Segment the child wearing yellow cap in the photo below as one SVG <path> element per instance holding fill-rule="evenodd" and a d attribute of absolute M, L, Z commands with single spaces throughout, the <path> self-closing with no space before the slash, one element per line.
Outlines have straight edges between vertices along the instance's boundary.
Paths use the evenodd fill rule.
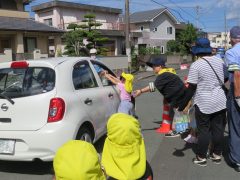
<path fill-rule="evenodd" d="M 79 140 L 71 140 L 69 141 L 59 148 L 54 158 L 53 163 L 55 175 L 53 179 L 56 180 L 91 180 L 89 179 L 96 180 L 106 180 L 105 174 L 103 173 L 99 160 L 98 154 L 93 145 L 87 142 Z"/>
<path fill-rule="evenodd" d="M 118 108 L 118 112 L 125 113 L 125 114 L 134 115 L 133 107 L 134 107 L 132 100 L 132 96 L 131 98 L 133 87 L 133 81 L 134 77 L 132 74 L 128 74 L 123 72 L 121 75 L 120 79 L 119 79 L 115 77 L 110 74 L 106 74 L 105 77 L 117 86 L 120 92 L 120 97 L 121 101 L 119 106 Z"/>
<path fill-rule="evenodd" d="M 144 140 L 141 133 L 139 121 L 132 116 L 122 113 L 117 113 L 112 115 L 108 121 L 107 126 L 107 137 L 104 144 L 102 155 L 102 165 L 103 165 L 107 175 L 109 176 L 108 180 L 143 180 L 152 179 L 153 176 L 151 168 L 146 159 L 146 152 L 145 147 Z"/>

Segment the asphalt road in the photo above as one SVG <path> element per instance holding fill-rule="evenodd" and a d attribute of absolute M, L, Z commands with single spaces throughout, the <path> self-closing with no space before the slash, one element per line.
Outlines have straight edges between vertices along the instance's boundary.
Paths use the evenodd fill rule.
<path fill-rule="evenodd" d="M 180 137 L 169 137 L 167 138 L 162 135 L 155 132 L 155 129 L 159 127 L 159 122 L 161 118 L 162 106 L 162 96 L 157 92 L 152 93 L 147 93 L 143 95 L 136 99 L 137 105 L 137 112 L 139 116 L 145 141 L 147 153 L 147 157 L 153 169 L 154 177 L 155 180 L 228 180 L 240 180 L 240 173 L 235 172 L 228 164 L 229 164 L 227 153 L 227 147 L 228 131 L 225 132 L 225 147 L 223 155 L 223 162 L 219 165 L 214 164 L 209 160 L 207 167 L 200 167 L 193 164 L 192 160 L 195 156 L 196 145 L 186 144 L 183 140 L 184 136 Z M 141 83 L 137 83 L 136 86 L 146 85 L 149 81 L 153 81 L 154 77 L 142 80 Z M 187 70 L 183 70 L 178 72 L 179 76 L 182 78 L 187 74 Z"/>
<path fill-rule="evenodd" d="M 200 167 L 193 165 L 191 161 L 194 156 L 194 152 L 196 148 L 194 145 L 185 144 L 181 137 L 170 138 L 166 138 L 162 135 L 155 132 L 155 129 L 158 128 L 160 123 L 162 110 L 162 96 L 157 92 L 152 93 L 146 93 L 137 98 L 136 101 L 137 112 L 145 141 L 148 162 L 149 161 L 152 166 L 155 180 L 221 180 L 240 180 L 240 173 L 236 173 L 227 163 L 228 162 L 227 155 L 227 148 L 225 148 L 224 158 L 223 162 L 219 165 L 214 164 L 209 161 L 207 167 Z M 14 162 L 0 161 L 0 180 L 52 180 L 52 163 L 32 162 Z M 149 83 L 147 82 L 153 81 L 155 77 L 144 78 L 142 77 L 147 77 L 152 73 L 146 72 L 148 73 L 141 73 L 136 76 L 135 88 L 143 87 Z M 95 144 L 95 146 L 100 153 L 104 141 L 104 137 Z M 180 71 L 179 74 L 182 78 L 187 72 L 187 71 Z M 226 142 L 227 140 L 227 132 L 226 134 Z"/>

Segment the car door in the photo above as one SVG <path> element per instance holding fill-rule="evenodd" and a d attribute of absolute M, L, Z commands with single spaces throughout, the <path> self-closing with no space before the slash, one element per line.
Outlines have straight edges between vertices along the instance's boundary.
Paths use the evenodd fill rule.
<path fill-rule="evenodd" d="M 100 87 L 90 66 L 88 61 L 81 61 L 76 63 L 73 67 L 72 77 L 75 90 L 75 93 L 79 102 L 80 100 L 84 106 L 78 108 L 84 108 L 85 112 L 87 113 L 89 117 L 89 121 L 91 121 L 94 127 L 96 135 L 102 134 L 105 129 L 105 119 L 106 109 L 104 106 L 104 98 L 103 98 L 105 94 L 104 89 Z"/>
<path fill-rule="evenodd" d="M 105 118 L 108 119 L 112 114 L 116 113 L 119 105 L 120 101 L 119 91 L 113 83 L 105 78 L 103 73 L 104 71 L 113 75 L 114 76 L 116 75 L 107 67 L 101 63 L 97 61 L 91 61 L 94 67 L 96 74 L 97 75 L 99 80 L 101 81 L 102 87 L 104 90 L 104 102 L 106 110 L 106 113 Z"/>

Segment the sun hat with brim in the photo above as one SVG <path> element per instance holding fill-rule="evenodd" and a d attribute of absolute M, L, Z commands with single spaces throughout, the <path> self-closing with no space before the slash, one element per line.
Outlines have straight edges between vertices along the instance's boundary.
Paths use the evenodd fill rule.
<path fill-rule="evenodd" d="M 93 145 L 87 142 L 78 140 L 70 140 L 57 150 L 57 152 L 54 158 L 53 163 L 55 174 L 56 180 L 86 180 L 93 179 L 102 180 L 106 180 L 106 179 L 101 169 L 101 168 L 98 155 Z"/>
<path fill-rule="evenodd" d="M 230 33 L 230 37 L 234 39 L 240 39 L 240 26 L 235 26 L 231 28 Z"/>
<path fill-rule="evenodd" d="M 165 66 L 165 60 L 163 58 L 159 57 L 160 58 L 156 58 L 152 59 L 148 62 L 146 62 L 147 65 L 151 67 L 156 66 Z"/>
<path fill-rule="evenodd" d="M 143 176 L 145 172 L 146 168 L 146 158 L 145 145 L 140 130 L 140 125 L 138 121 L 133 117 L 129 115 L 121 113 L 117 113 L 112 115 L 108 121 L 107 126 L 107 137 L 105 141 L 102 156 L 102 163 L 106 171 L 107 175 L 116 179 L 123 180 L 132 180 L 137 179 Z"/>
<path fill-rule="evenodd" d="M 212 49 L 210 45 L 210 41 L 206 38 L 198 38 L 196 41 L 195 45 L 196 43 L 196 45 L 191 48 L 192 54 L 196 55 L 199 54 L 210 54 L 212 53 Z"/>
<path fill-rule="evenodd" d="M 124 72 L 123 71 L 121 75 L 125 80 L 125 84 L 124 82 L 125 90 L 129 93 L 131 93 L 133 89 L 133 85 L 131 84 L 133 84 L 134 76 L 131 74 L 127 74 Z"/>

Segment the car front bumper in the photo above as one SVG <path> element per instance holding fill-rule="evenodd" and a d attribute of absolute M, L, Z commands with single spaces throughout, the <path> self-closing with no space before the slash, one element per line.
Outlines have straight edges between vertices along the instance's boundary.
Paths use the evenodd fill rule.
<path fill-rule="evenodd" d="M 39 159 L 43 161 L 52 161 L 53 158 L 58 148 L 66 142 L 71 139 L 75 139 L 76 133 L 76 129 L 75 131 L 76 126 L 69 124 L 61 124 L 64 122 L 59 122 L 55 123 L 49 123 L 40 129 L 36 131 L 0 131 L 0 139 L 12 139 L 16 140 L 15 147 L 13 155 L 5 154 L 0 154 L 0 160 L 19 161 L 32 161 L 36 159 Z"/>

